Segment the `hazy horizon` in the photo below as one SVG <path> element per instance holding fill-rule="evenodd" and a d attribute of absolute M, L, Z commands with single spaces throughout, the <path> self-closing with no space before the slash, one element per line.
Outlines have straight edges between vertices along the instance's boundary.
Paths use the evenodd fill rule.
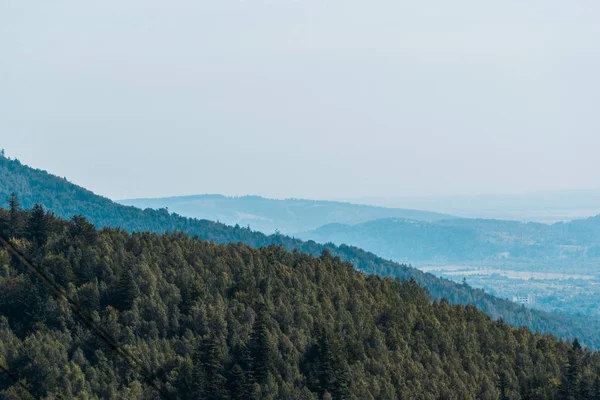
<path fill-rule="evenodd" d="M 255 194 L 235 195 L 231 196 L 215 193 L 200 193 L 188 195 L 154 198 L 114 199 L 118 202 L 129 205 L 131 201 L 142 200 L 171 199 L 182 199 L 199 197 L 222 196 L 229 198 L 260 197 L 270 200 L 280 201 L 295 200 L 337 202 L 378 207 L 417 210 L 435 212 L 466 218 L 486 218 L 551 223 L 562 221 L 566 221 L 600 215 L 600 190 L 590 190 L 554 191 L 546 191 L 519 193 L 510 193 L 495 195 L 466 195 L 432 196 L 380 197 L 329 198 L 280 198 L 266 197 Z"/>
<path fill-rule="evenodd" d="M 508 194 L 599 188 L 595 174 L 599 170 L 600 118 L 595 108 L 600 99 L 600 27 L 597 23 L 599 2 L 519 1 L 485 4 L 473 0 L 430 4 L 384 1 L 365 3 L 356 1 L 204 2 L 181 1 L 177 5 L 137 0 L 129 2 L 82 3 L 68 0 L 42 4 L 6 0 L 0 4 L 0 21 L 2 28 L 0 66 L 1 147 L 26 164 L 49 171 L 113 199 L 216 193 L 228 195 L 258 194 L 266 197 L 323 199 Z"/>

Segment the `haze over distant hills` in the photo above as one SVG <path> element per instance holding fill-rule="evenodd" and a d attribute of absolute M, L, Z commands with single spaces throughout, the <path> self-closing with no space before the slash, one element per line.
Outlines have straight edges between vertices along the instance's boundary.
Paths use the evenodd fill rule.
<path fill-rule="evenodd" d="M 290 234 L 314 229 L 325 224 L 334 223 L 340 223 L 352 225 L 383 218 L 402 218 L 426 221 L 434 221 L 455 218 L 448 214 L 408 209 L 388 208 L 331 201 L 322 201 L 299 199 L 287 199 L 283 200 L 269 199 L 258 196 L 229 197 L 216 194 L 160 198 L 119 200 L 118 203 L 144 209 L 149 208 L 156 209 L 167 208 L 172 212 L 188 217 L 218 221 L 231 225 L 249 226 L 253 229 L 266 233 L 273 233 L 277 230 L 283 233 Z"/>
<path fill-rule="evenodd" d="M 539 266 L 578 260 L 600 259 L 600 216 L 564 223 L 547 224 L 485 219 L 459 219 L 434 221 L 418 221 L 394 218 L 381 219 L 354 225 L 336 224 L 329 224 L 312 231 L 299 234 L 301 238 L 324 242 L 343 243 L 360 247 L 397 261 L 415 261 L 433 260 L 449 262 L 496 260 L 514 261 L 525 260 L 541 262 Z"/>
<path fill-rule="evenodd" d="M 490 219 L 457 218 L 447 214 L 407 209 L 388 208 L 339 202 L 295 199 L 277 200 L 254 196 L 230 197 L 219 195 L 197 195 L 177 197 L 123 200 L 118 203 L 139 208 L 166 209 L 186 217 L 218 221 L 231 225 L 237 224 L 267 233 L 280 232 L 294 234 L 304 239 L 358 246 L 390 259 L 403 262 L 432 261 L 448 262 L 494 260 L 543 260 L 544 264 L 565 262 L 564 260 L 586 260 L 600 258 L 600 217 L 595 217 L 551 224 Z M 526 204 L 522 201 L 514 200 L 514 204 Z M 554 204 L 559 204 L 560 200 L 554 200 Z"/>
<path fill-rule="evenodd" d="M 374 197 L 346 198 L 342 200 L 359 204 L 366 204 L 387 207 L 395 207 L 427 210 L 455 215 L 460 217 L 513 220 L 529 222 L 536 222 L 551 223 L 584 218 L 600 214 L 600 189 L 587 189 L 585 190 L 546 191 L 516 194 L 461 195 L 447 196 L 391 197 Z"/>
<path fill-rule="evenodd" d="M 356 246 L 397 262 L 410 263 L 432 273 L 460 282 L 464 277 L 472 284 L 505 298 L 524 293 L 536 294 L 536 306 L 547 311 L 577 313 L 598 317 L 600 313 L 595 305 L 600 299 L 596 289 L 600 281 L 600 220 L 593 217 L 583 219 L 557 218 L 558 214 L 574 216 L 571 206 L 580 211 L 582 216 L 592 212 L 596 199 L 593 191 L 544 193 L 516 196 L 470 196 L 449 198 L 446 204 L 441 199 L 429 198 L 429 202 L 405 203 L 416 207 L 420 205 L 433 209 L 440 207 L 474 215 L 493 213 L 509 215 L 509 220 L 460 218 L 426 211 L 387 208 L 330 201 L 296 200 L 273 200 L 256 196 L 228 197 L 217 195 L 206 195 L 150 199 L 124 200 L 124 204 L 156 209 L 165 207 L 181 215 L 220 221 L 232 225 L 237 224 L 270 233 L 277 230 L 307 240 L 314 240 L 321 243 Z M 522 213 L 536 214 L 544 223 L 511 220 Z M 301 231 L 306 225 L 315 227 Z M 551 222 L 556 218 L 562 222 Z"/>
<path fill-rule="evenodd" d="M 598 308 L 600 277 L 600 216 L 587 218 L 552 224 L 484 219 L 459 219 L 435 221 L 419 221 L 391 218 L 371 221 L 355 225 L 329 224 L 312 231 L 298 234 L 299 238 L 356 246 L 398 262 L 409 262 L 424 270 L 459 282 L 466 279 L 470 284 L 502 297 L 509 298 L 522 293 L 536 295 L 535 307 L 546 310 L 600 316 Z"/>
<path fill-rule="evenodd" d="M 355 247 L 317 244 L 313 241 L 303 241 L 279 234 L 269 236 L 243 228 L 230 227 L 221 223 L 187 218 L 170 213 L 165 210 L 140 209 L 119 204 L 42 170 L 30 168 L 15 160 L 0 157 L 0 198 L 7 198 L 13 191 L 19 196 L 24 207 L 30 207 L 36 202 L 61 217 L 68 218 L 77 214 L 83 215 L 98 227 L 116 227 L 129 231 L 141 231 L 162 232 L 175 230 L 196 236 L 200 239 L 213 241 L 217 243 L 242 242 L 255 247 L 279 245 L 290 251 L 295 250 L 314 255 L 327 251 L 351 263 L 360 271 L 405 280 L 411 278 L 427 289 L 432 298 L 446 298 L 452 303 L 474 305 L 495 319 L 501 319 L 515 326 L 524 325 L 536 331 L 551 333 L 564 338 L 578 337 L 587 345 L 600 349 L 600 325 L 599 320 L 581 316 L 553 314 L 523 307 L 466 285 L 439 278 L 433 275 L 408 266 L 389 261 Z"/>

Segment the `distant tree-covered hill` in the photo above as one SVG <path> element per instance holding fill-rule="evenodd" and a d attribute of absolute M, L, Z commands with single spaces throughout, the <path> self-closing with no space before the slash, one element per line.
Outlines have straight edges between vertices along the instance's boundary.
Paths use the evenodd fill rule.
<path fill-rule="evenodd" d="M 258 196 L 229 197 L 221 195 L 196 195 L 190 196 L 160 198 L 121 200 L 119 203 L 144 209 L 149 208 L 157 209 L 167 208 L 171 211 L 187 217 L 217 221 L 230 225 L 250 226 L 253 230 L 257 230 L 265 233 L 274 233 L 278 231 L 289 234 L 311 230 L 328 223 L 356 224 L 376 219 L 387 218 L 405 218 L 417 220 L 430 221 L 454 218 L 449 215 L 425 211 L 379 207 L 331 201 L 319 201 L 299 199 L 287 199 L 283 200 L 269 199 Z"/>
<path fill-rule="evenodd" d="M 493 259 L 538 261 L 546 264 L 555 261 L 600 259 L 600 216 L 581 220 L 575 220 L 567 223 L 561 222 L 550 225 L 538 223 L 479 219 L 458 219 L 434 221 L 421 221 L 393 218 L 375 220 L 353 225 L 343 224 L 327 224 L 312 231 L 298 234 L 302 238 L 325 242 L 354 245 L 373 252 L 383 257 L 400 261 L 407 260 L 415 261 L 419 260 L 451 262 L 488 260 Z"/>
<path fill-rule="evenodd" d="M 578 341 L 568 342 L 496 321 L 472 306 L 451 305 L 447 300 L 433 301 L 413 279 L 403 281 L 363 274 L 326 250 L 318 257 L 274 246 L 255 248 L 240 243 L 220 245 L 181 234 L 132 233 L 108 228 L 98 231 L 82 217 L 75 217 L 69 222 L 55 218 L 36 205 L 32 211 L 20 211 L 14 197 L 9 210 L 0 209 L 0 235 L 26 256 L 51 283 L 65 292 L 72 304 L 53 296 L 49 283 L 42 283 L 17 255 L 0 246 L 0 362 L 5 373 L 0 372 L 0 398 L 9 400 L 38 399 L 140 400 L 161 398 L 149 381 L 168 399 L 257 399 L 354 399 L 483 399 L 600 399 L 600 354 L 581 347 Z M 123 359 L 112 349 L 121 349 L 132 356 Z M 148 379 L 141 377 L 140 368 L 146 370 Z M 85 325 L 86 320 L 93 321 L 94 329 Z"/>
<path fill-rule="evenodd" d="M 600 348 L 600 324 L 597 320 L 579 316 L 558 315 L 525 308 L 508 301 L 488 295 L 484 291 L 436 277 L 405 265 L 389 261 L 355 247 L 329 244 L 322 245 L 312 241 L 303 241 L 279 234 L 269 236 L 238 226 L 231 227 L 220 223 L 182 217 L 164 210 L 138 209 L 134 207 L 121 205 L 44 171 L 30 168 L 15 160 L 0 157 L 0 198 L 8 198 L 13 191 L 18 195 L 23 206 L 28 208 L 37 203 L 61 217 L 68 218 L 79 214 L 84 216 L 97 227 L 117 227 L 130 232 L 152 232 L 181 231 L 205 240 L 211 240 L 217 243 L 233 243 L 242 242 L 254 247 L 268 246 L 272 244 L 279 245 L 290 251 L 295 249 L 313 255 L 320 255 L 325 249 L 347 261 L 363 272 L 407 280 L 411 278 L 427 289 L 433 298 L 447 298 L 452 304 L 473 304 L 493 318 L 502 319 L 515 326 L 526 326 L 535 331 L 554 334 L 563 338 L 578 337 L 584 344 L 593 348 Z"/>

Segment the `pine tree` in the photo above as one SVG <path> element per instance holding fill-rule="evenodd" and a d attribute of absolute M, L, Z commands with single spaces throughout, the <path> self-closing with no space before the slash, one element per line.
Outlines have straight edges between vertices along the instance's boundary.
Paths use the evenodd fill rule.
<path fill-rule="evenodd" d="M 574 400 L 578 399 L 580 391 L 579 385 L 580 383 L 580 366 L 582 354 L 582 349 L 577 337 L 573 342 L 571 349 L 568 356 L 568 362 L 559 389 L 559 399 L 564 400 Z"/>
<path fill-rule="evenodd" d="M 307 376 L 307 383 L 310 389 L 322 396 L 327 393 L 334 399 L 344 399 L 348 397 L 350 381 L 348 370 L 343 360 L 345 355 L 340 342 L 327 333 L 324 329 L 318 329 L 316 338 L 305 358 L 305 365 L 304 369 Z"/>
<path fill-rule="evenodd" d="M 22 212 L 21 214 L 20 209 L 20 203 L 18 198 L 15 193 L 12 193 L 9 199 L 9 236 L 15 238 L 21 237 L 23 233 L 24 224 Z"/>
<path fill-rule="evenodd" d="M 192 369 L 193 384 L 192 391 L 194 399 L 203 399 L 204 397 L 205 388 L 207 383 L 206 372 L 202 360 L 202 355 L 199 349 L 194 355 L 193 362 L 193 371 Z"/>
<path fill-rule="evenodd" d="M 42 206 L 36 203 L 33 207 L 30 213 L 27 226 L 27 236 L 29 240 L 39 246 L 43 246 L 46 242 L 48 237 L 48 226 L 49 224 L 47 215 L 45 211 Z"/>
<path fill-rule="evenodd" d="M 579 386 L 578 399 L 592 399 L 594 398 L 593 387 L 593 382 L 589 379 L 580 379 Z"/>
<path fill-rule="evenodd" d="M 600 400 L 600 378 L 596 378 L 593 384 L 592 395 L 591 400 Z"/>
<path fill-rule="evenodd" d="M 245 399 L 249 399 L 251 394 L 248 389 L 248 383 L 246 380 L 246 375 L 244 371 L 240 365 L 236 363 L 231 369 L 229 375 L 228 384 L 227 386 L 231 394 L 233 399 L 237 399 L 241 400 Z"/>
<path fill-rule="evenodd" d="M 264 313 L 261 313 L 255 322 L 251 336 L 250 349 L 250 354 L 252 359 L 253 375 L 257 382 L 261 384 L 266 381 L 269 373 L 273 369 L 274 356 L 272 347 L 270 342 L 268 329 L 266 323 L 266 318 Z"/>
<path fill-rule="evenodd" d="M 508 391 L 508 379 L 505 372 L 503 370 L 500 374 L 499 379 L 500 399 L 501 400 L 509 400 Z"/>
<path fill-rule="evenodd" d="M 349 384 L 349 377 L 343 361 L 344 358 L 343 349 L 339 340 L 334 337 L 331 338 L 325 335 L 324 335 L 322 348 L 323 352 L 322 372 L 324 385 L 331 394 L 334 399 L 343 399 L 347 397 Z"/>
<path fill-rule="evenodd" d="M 119 280 L 117 293 L 118 295 L 117 302 L 122 310 L 128 309 L 132 306 L 135 299 L 140 296 L 139 288 L 136 283 L 133 275 L 131 269 L 123 272 Z"/>
<path fill-rule="evenodd" d="M 196 382 L 194 390 L 196 397 L 209 400 L 225 400 L 229 398 L 226 388 L 227 381 L 223 375 L 223 359 L 224 359 L 222 346 L 215 334 L 202 342 L 194 364 L 194 377 Z"/>
<path fill-rule="evenodd" d="M 7 237 L 10 236 L 10 223 L 9 212 L 5 210 L 0 208 L 0 233 L 3 237 Z"/>
<path fill-rule="evenodd" d="M 97 240 L 98 234 L 94 225 L 87 221 L 86 218 L 80 215 L 76 215 L 72 217 L 69 231 L 73 237 L 77 237 L 81 239 L 85 242 L 89 244 L 93 244 Z"/>
<path fill-rule="evenodd" d="M 239 367 L 238 371 L 236 367 L 235 375 L 232 371 L 229 375 L 229 380 L 228 387 L 232 394 L 233 398 L 240 399 L 248 399 L 252 397 L 253 387 L 256 382 L 253 369 L 253 360 L 248 346 L 242 344 L 234 348 L 232 352 L 232 361 L 233 365 Z M 240 377 L 240 370 L 242 374 Z"/>
<path fill-rule="evenodd" d="M 20 207 L 20 202 L 16 194 L 14 192 L 10 194 L 9 201 L 9 209 L 11 213 L 15 213 L 19 211 Z"/>

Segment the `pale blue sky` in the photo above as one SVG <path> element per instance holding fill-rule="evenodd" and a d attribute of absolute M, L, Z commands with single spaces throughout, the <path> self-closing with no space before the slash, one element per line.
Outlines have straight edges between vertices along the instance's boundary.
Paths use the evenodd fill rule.
<path fill-rule="evenodd" d="M 372 196 L 409 196 L 524 192 L 598 187 L 600 135 L 600 4 L 597 0 L 407 1 L 306 0 L 302 1 L 200 0 L 191 1 L 105 0 L 100 2 L 0 0 L 0 146 L 24 162 L 50 171 L 114 199 L 199 193 L 258 194 L 271 197 L 340 198 Z"/>

